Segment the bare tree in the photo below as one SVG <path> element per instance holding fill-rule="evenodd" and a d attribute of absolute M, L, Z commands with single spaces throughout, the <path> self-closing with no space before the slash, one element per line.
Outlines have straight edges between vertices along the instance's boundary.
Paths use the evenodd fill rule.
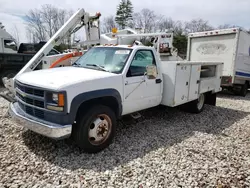
<path fill-rule="evenodd" d="M 144 32 L 151 32 L 155 29 L 157 17 L 153 10 L 147 9 L 143 9 L 139 12 L 134 14 L 133 17 L 133 26 L 136 28 L 140 28 L 144 29 Z"/>
<path fill-rule="evenodd" d="M 171 30 L 173 31 L 175 35 L 181 35 L 183 32 L 183 25 L 181 21 L 175 21 L 171 18 L 166 18 L 163 16 L 159 21 L 157 24 L 159 26 L 157 26 L 158 28 L 161 32 L 167 30 L 165 29 Z"/>
<path fill-rule="evenodd" d="M 42 5 L 41 9 L 37 9 L 31 10 L 29 12 L 26 16 L 26 21 L 28 26 L 27 29 L 27 34 L 30 41 L 46 41 L 47 39 L 52 37 L 60 28 L 72 14 L 73 14 L 71 10 L 68 11 L 63 9 L 60 9 L 49 4 L 44 4 L 46 5 Z"/>
<path fill-rule="evenodd" d="M 32 29 L 32 33 L 35 38 L 40 41 L 42 41 L 46 40 L 46 32 L 44 23 L 43 23 L 41 11 L 40 11 L 36 9 L 34 10 L 30 10 L 28 14 L 26 15 L 26 19 L 30 32 Z"/>
<path fill-rule="evenodd" d="M 34 30 L 28 26 L 26 26 L 26 36 L 28 40 L 29 43 L 36 43 L 40 41 L 36 38 Z"/>
<path fill-rule="evenodd" d="M 42 5 L 41 14 L 43 23 L 45 24 L 45 30 L 46 32 L 49 37 L 52 37 L 54 29 L 55 24 L 57 24 L 58 17 L 57 13 L 57 9 L 52 6 L 53 5 L 46 4 L 44 5 Z M 57 23 L 54 23 L 55 22 Z"/>
<path fill-rule="evenodd" d="M 11 34 L 15 40 L 17 44 L 18 47 L 20 43 L 19 32 L 15 24 L 14 27 L 13 26 Z"/>
<path fill-rule="evenodd" d="M 173 28 L 174 33 L 177 35 L 182 35 L 184 33 L 183 24 L 182 22 L 178 20 L 177 22 L 176 20 Z"/>
<path fill-rule="evenodd" d="M 116 27 L 115 18 L 113 15 L 111 16 L 105 17 L 103 20 L 102 28 L 102 32 L 104 33 L 111 32 L 112 28 L 115 28 Z"/>
<path fill-rule="evenodd" d="M 172 19 L 173 18 L 166 18 L 163 16 L 158 23 L 158 27 L 160 31 L 164 31 L 165 29 L 169 29 L 173 28 L 175 23 L 174 22 Z"/>
<path fill-rule="evenodd" d="M 186 32 L 190 33 L 191 31 L 191 33 L 194 32 L 198 32 L 212 30 L 213 28 L 208 22 L 208 21 L 201 19 L 194 19 L 188 22 L 185 22 L 185 27 L 184 27 Z"/>
<path fill-rule="evenodd" d="M 237 27 L 239 26 L 228 24 L 223 24 L 225 25 L 220 25 L 219 24 L 218 29 L 227 29 Z"/>

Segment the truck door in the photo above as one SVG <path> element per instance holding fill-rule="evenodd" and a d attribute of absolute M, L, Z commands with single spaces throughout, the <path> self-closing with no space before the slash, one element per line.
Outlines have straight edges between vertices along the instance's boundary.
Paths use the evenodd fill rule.
<path fill-rule="evenodd" d="M 162 92 L 162 85 L 161 76 L 159 73 L 155 79 L 149 79 L 145 74 L 147 65 L 156 65 L 156 61 L 153 54 L 152 50 L 138 50 L 135 54 L 128 70 L 126 76 L 124 80 L 125 81 L 124 92 L 124 99 L 123 110 L 124 114 L 130 113 L 148 108 L 156 106 L 161 102 Z"/>

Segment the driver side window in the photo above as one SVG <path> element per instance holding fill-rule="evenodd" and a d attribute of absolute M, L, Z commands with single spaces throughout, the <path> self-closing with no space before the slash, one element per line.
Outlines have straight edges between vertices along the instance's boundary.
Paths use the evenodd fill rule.
<path fill-rule="evenodd" d="M 151 50 L 138 50 L 135 55 L 131 63 L 131 64 L 127 73 L 127 77 L 142 76 L 144 75 L 146 71 L 146 67 L 149 65 L 155 65 L 155 60 L 153 54 Z"/>

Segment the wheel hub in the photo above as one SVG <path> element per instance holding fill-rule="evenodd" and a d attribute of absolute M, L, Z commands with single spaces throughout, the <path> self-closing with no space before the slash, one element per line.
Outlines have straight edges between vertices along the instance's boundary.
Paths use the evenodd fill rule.
<path fill-rule="evenodd" d="M 104 124 L 106 123 L 102 123 L 98 126 L 97 131 L 97 133 L 96 133 L 98 137 L 103 137 L 107 134 L 108 130 L 108 125 Z"/>
<path fill-rule="evenodd" d="M 89 131 L 88 135 L 89 137 L 89 141 L 94 145 L 99 145 L 106 141 L 108 138 L 111 132 L 111 129 L 112 125 L 110 117 L 104 114 L 97 116 L 92 122 L 89 127 Z"/>

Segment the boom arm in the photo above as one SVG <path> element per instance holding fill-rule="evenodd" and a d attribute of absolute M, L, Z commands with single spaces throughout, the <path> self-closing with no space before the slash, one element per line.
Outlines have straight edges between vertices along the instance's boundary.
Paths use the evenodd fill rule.
<path fill-rule="evenodd" d="M 10 101 L 13 101 L 14 99 L 13 95 L 15 95 L 14 83 L 15 77 L 23 73 L 33 71 L 40 63 L 43 58 L 44 57 L 48 54 L 55 45 L 59 45 L 61 43 L 65 36 L 68 36 L 76 32 L 85 25 L 86 38 L 86 42 L 87 41 L 91 44 L 96 44 L 99 40 L 100 42 L 100 37 L 99 18 L 101 15 L 100 13 L 96 13 L 96 15 L 90 16 L 89 13 L 85 12 L 84 9 L 79 9 L 76 13 L 72 15 L 68 21 L 53 35 L 49 40 L 32 58 L 16 75 L 13 79 L 11 79 L 3 78 L 3 82 L 5 87 L 9 90 L 6 94 L 1 94 L 0 92 L 0 96 L 1 96 Z M 97 28 L 95 28 L 94 21 L 98 22 Z"/>
<path fill-rule="evenodd" d="M 90 30 L 91 24 L 90 22 L 96 19 L 99 19 L 100 15 L 98 12 L 95 16 L 88 16 L 90 15 L 83 10 L 85 9 L 81 9 L 71 16 L 71 18 L 50 38 L 49 40 L 33 57 L 17 74 L 13 79 L 14 80 L 16 76 L 21 74 L 27 72 L 33 71 L 39 64 L 44 56 L 46 56 L 55 45 L 59 45 L 64 37 L 72 34 L 79 30 L 81 27 L 86 26 L 85 28 L 87 40 L 90 38 L 90 33 L 88 33 Z"/>

